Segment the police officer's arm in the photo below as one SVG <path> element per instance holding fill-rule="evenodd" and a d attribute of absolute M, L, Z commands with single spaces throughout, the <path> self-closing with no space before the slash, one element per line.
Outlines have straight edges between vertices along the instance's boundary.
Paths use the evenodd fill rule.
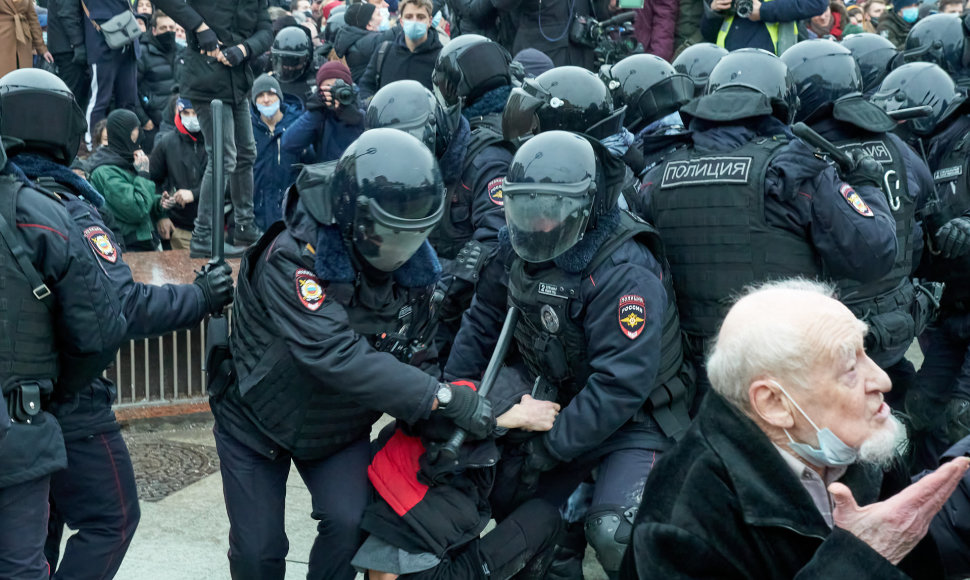
<path fill-rule="evenodd" d="M 592 372 L 583 388 L 562 411 L 546 437 L 546 448 L 560 461 L 569 461 L 599 445 L 624 424 L 643 406 L 652 389 L 659 365 L 663 316 L 666 294 L 658 277 L 644 265 L 629 262 L 616 265 L 608 260 L 583 282 L 581 291 L 586 309 L 585 327 L 588 357 Z"/>
<path fill-rule="evenodd" d="M 56 299 L 56 332 L 62 367 L 58 387 L 69 392 L 86 385 L 107 366 L 124 339 L 126 324 L 118 297 L 108 285 L 101 269 L 90 249 L 87 241 L 63 205 L 39 193 L 23 188 L 19 195 L 17 211 L 17 229 L 26 247 L 33 256 L 33 263 Z"/>
<path fill-rule="evenodd" d="M 931 171 L 923 159 L 894 134 L 887 134 L 888 138 L 894 141 L 897 151 L 901 152 L 906 169 L 910 194 L 914 196 L 915 210 L 915 226 L 912 233 L 913 239 L 913 251 L 912 262 L 914 272 L 919 265 L 924 247 L 924 241 L 923 237 L 924 231 L 923 222 L 920 213 L 930 199 L 932 198 L 935 186 Z"/>
<path fill-rule="evenodd" d="M 400 362 L 392 355 L 375 350 L 364 337 L 351 328 L 345 308 L 326 294 L 325 282 L 318 282 L 324 296 L 306 306 L 307 295 L 301 294 L 298 270 L 306 271 L 305 266 L 293 261 L 278 251 L 270 253 L 266 267 L 256 281 L 258 295 L 264 297 L 269 312 L 298 365 L 311 377 L 330 388 L 352 395 L 361 406 L 388 414 L 409 423 L 428 417 L 434 403 L 439 381 L 419 369 Z"/>
<path fill-rule="evenodd" d="M 471 186 L 474 195 L 472 205 L 472 223 L 475 229 L 473 239 L 488 244 L 496 243 L 499 230 L 506 225 L 504 210 L 503 182 L 513 155 L 502 147 L 489 147 L 482 151 L 463 176 L 459 187 Z"/>
<path fill-rule="evenodd" d="M 507 308 L 508 279 L 506 269 L 507 260 L 511 259 L 511 245 L 501 244 L 487 260 L 483 268 L 470 306 L 463 315 L 460 328 L 453 342 L 452 349 L 444 370 L 444 376 L 447 380 L 462 379 L 479 379 L 483 374 L 498 340 Z"/>

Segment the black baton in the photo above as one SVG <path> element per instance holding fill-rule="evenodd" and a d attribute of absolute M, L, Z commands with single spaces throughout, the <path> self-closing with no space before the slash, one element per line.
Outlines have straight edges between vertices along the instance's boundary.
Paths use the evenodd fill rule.
<path fill-rule="evenodd" d="M 823 137 L 803 122 L 799 122 L 792 126 L 792 132 L 804 142 L 828 155 L 839 167 L 843 173 L 850 173 L 855 167 L 855 163 L 852 159 L 851 156 Z"/>
<path fill-rule="evenodd" d="M 211 108 L 213 127 L 213 141 L 212 145 L 213 155 L 213 177 L 211 203 L 211 226 L 212 254 L 205 271 L 217 267 L 225 262 L 224 253 L 224 206 L 225 192 L 224 165 L 224 120 L 223 116 L 224 106 L 221 100 L 216 99 L 211 102 Z M 217 369 L 210 362 L 217 347 L 228 345 L 228 321 L 220 311 L 210 317 L 206 330 L 206 355 L 203 363 L 205 371 L 211 376 Z"/>

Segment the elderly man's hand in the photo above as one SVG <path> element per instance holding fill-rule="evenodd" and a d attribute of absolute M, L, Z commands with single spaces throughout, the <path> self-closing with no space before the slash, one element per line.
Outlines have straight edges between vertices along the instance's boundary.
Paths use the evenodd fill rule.
<path fill-rule="evenodd" d="M 560 405 L 554 402 L 537 400 L 528 395 L 523 395 L 518 403 L 497 418 L 497 426 L 507 428 L 517 428 L 529 431 L 547 431 L 551 429 L 560 409 Z"/>
<path fill-rule="evenodd" d="M 956 487 L 970 464 L 970 458 L 960 457 L 945 464 L 935 471 L 887 500 L 862 507 L 857 505 L 849 488 L 840 483 L 832 483 L 828 489 L 834 500 L 833 518 L 835 525 L 849 531 L 895 565 L 899 563 L 919 542 L 927 533 L 931 520 L 942 507 Z"/>

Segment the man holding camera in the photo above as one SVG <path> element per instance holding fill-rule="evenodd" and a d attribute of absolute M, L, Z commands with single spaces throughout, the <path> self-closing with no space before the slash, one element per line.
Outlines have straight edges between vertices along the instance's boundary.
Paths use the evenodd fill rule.
<path fill-rule="evenodd" d="M 828 6 L 828 0 L 767 0 L 763 2 L 759 0 L 711 0 L 705 10 L 701 25 L 702 33 L 706 39 L 730 51 L 742 48 L 760 48 L 779 55 L 798 41 L 797 21 L 806 20 L 824 13 Z"/>
<path fill-rule="evenodd" d="M 330 61 L 319 67 L 316 76 L 317 91 L 306 101 L 306 110 L 286 132 L 281 139 L 281 166 L 291 168 L 291 182 L 295 180 L 299 168 L 291 166 L 295 163 L 321 163 L 339 158 L 349 145 L 364 132 L 363 114 L 358 105 L 357 89 L 353 84 L 349 67 L 338 61 Z"/>

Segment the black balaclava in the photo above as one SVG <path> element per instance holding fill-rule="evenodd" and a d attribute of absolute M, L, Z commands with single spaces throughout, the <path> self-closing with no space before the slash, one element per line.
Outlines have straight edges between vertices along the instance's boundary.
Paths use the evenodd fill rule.
<path fill-rule="evenodd" d="M 126 109 L 118 109 L 108 114 L 106 126 L 108 141 L 107 148 L 129 162 L 133 163 L 135 150 L 140 149 L 140 144 L 131 141 L 131 132 L 136 128 L 140 128 L 140 121 L 134 113 Z M 139 143 L 141 140 L 141 131 L 139 131 Z"/>

